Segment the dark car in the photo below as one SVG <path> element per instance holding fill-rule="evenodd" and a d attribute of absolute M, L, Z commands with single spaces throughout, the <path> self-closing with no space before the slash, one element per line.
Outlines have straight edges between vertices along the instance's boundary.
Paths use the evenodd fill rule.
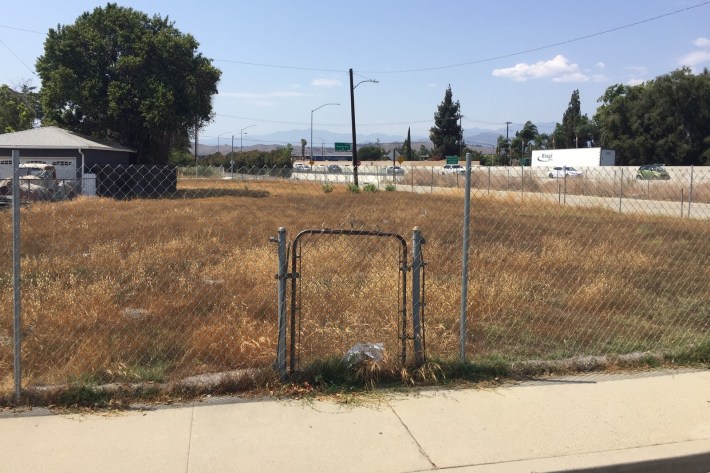
<path fill-rule="evenodd" d="M 327 171 L 330 173 L 342 173 L 342 169 L 341 166 L 333 164 L 329 165 L 328 164 Z"/>
<path fill-rule="evenodd" d="M 402 167 L 396 166 L 390 166 L 388 167 L 387 168 L 387 174 L 392 175 L 400 175 L 405 173 L 405 171 Z"/>
<path fill-rule="evenodd" d="M 662 164 L 652 164 L 650 165 L 644 165 L 640 166 L 637 172 L 636 179 L 650 180 L 654 180 L 658 179 L 663 180 L 670 180 L 670 175 L 667 171 Z"/>

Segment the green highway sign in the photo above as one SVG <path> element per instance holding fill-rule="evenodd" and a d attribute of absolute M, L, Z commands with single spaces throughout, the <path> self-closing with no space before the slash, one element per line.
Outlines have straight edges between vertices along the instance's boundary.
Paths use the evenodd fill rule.
<path fill-rule="evenodd" d="M 459 163 L 459 159 L 458 156 L 446 156 L 446 164 L 457 164 Z"/>
<path fill-rule="evenodd" d="M 335 145 L 335 151 L 351 151 L 351 143 L 342 143 L 336 142 Z"/>

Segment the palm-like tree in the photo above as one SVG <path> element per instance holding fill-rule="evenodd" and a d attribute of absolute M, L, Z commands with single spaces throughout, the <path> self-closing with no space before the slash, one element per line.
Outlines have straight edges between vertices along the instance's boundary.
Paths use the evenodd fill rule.
<path fill-rule="evenodd" d="M 302 160 L 306 159 L 305 158 L 305 148 L 307 144 L 307 140 L 303 139 L 301 139 L 302 156 Z"/>
<path fill-rule="evenodd" d="M 536 139 L 539 134 L 537 126 L 530 121 L 526 121 L 519 133 L 518 136 L 520 136 L 526 146 L 527 144 Z"/>

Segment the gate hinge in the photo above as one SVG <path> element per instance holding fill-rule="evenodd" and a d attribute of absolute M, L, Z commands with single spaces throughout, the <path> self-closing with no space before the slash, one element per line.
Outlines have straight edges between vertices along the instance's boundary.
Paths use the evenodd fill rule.
<path fill-rule="evenodd" d="M 284 278 L 282 279 L 296 279 L 300 278 L 300 273 L 296 272 L 297 273 L 288 273 L 282 277 Z M 280 279 L 279 274 L 274 275 L 275 279 Z"/>

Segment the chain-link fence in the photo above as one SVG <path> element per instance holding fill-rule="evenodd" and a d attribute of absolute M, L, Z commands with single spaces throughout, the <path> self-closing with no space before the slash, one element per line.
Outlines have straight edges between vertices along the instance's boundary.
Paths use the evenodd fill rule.
<path fill-rule="evenodd" d="M 546 168 L 474 167 L 471 174 L 471 220 L 465 331 L 461 332 L 462 258 L 465 175 L 425 163 L 414 166 L 362 165 L 356 179 L 349 167 L 337 163 L 318 168 L 289 169 L 153 168 L 103 168 L 87 180 L 71 183 L 72 195 L 56 191 L 57 183 L 21 181 L 19 220 L 15 226 L 9 204 L 0 214 L 0 229 L 4 243 L 0 259 L 0 373 L 3 392 L 13 392 L 15 334 L 21 329 L 22 388 L 71 383 L 170 382 L 201 374 L 275 369 L 280 342 L 291 370 L 343 354 L 358 342 L 381 343 L 391 363 L 410 362 L 415 351 L 412 313 L 420 315 L 422 344 L 428 359 L 458 359 L 462 339 L 469 362 L 496 359 L 512 363 L 530 360 L 557 360 L 590 355 L 622 355 L 637 352 L 671 354 L 710 344 L 710 172 L 704 168 L 670 168 L 668 180 L 647 179 L 632 168 L 593 168 L 560 172 Z M 412 308 L 413 228 L 418 227 L 424 239 L 418 308 Z M 284 227 L 288 262 L 283 306 L 279 306 L 279 249 L 273 238 Z M 20 287 L 13 285 L 13 231 L 19 231 Z M 11 205 L 12 180 L 0 182 L 0 198 Z M 21 289 L 21 306 L 14 305 L 14 289 Z M 294 245 L 294 239 L 303 231 L 311 229 Z"/>

